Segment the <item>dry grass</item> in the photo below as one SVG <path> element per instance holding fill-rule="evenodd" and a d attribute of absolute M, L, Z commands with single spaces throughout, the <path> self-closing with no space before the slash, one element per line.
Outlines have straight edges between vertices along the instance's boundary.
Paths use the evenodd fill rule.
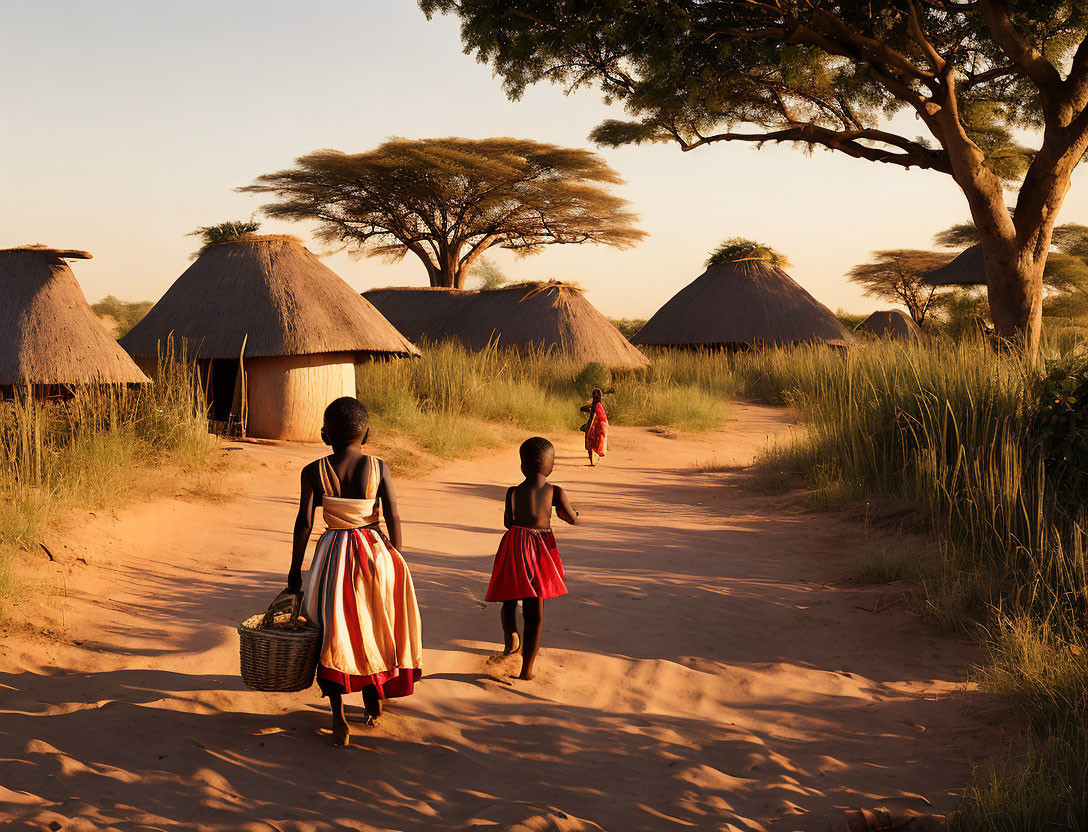
<path fill-rule="evenodd" d="M 138 389 L 84 387 L 71 402 L 39 401 L 24 396 L 0 403 L 0 544 L 0 599 L 11 594 L 18 580 L 13 567 L 20 550 L 33 549 L 75 509 L 114 509 L 134 500 L 163 493 L 191 492 L 195 496 L 209 496 L 222 487 L 222 477 L 214 473 L 219 461 L 214 437 L 210 437 L 193 381 L 194 366 L 179 356 L 166 355 L 154 384 Z"/>
<path fill-rule="evenodd" d="M 578 409 L 587 401 L 576 381 L 584 366 L 573 360 L 545 352 L 518 353 L 494 347 L 473 352 L 452 341 L 424 346 L 421 360 L 362 364 L 356 368 L 357 394 L 381 429 L 375 433 L 386 443 L 388 435 L 398 439 L 391 447 L 410 471 L 425 470 L 438 460 L 462 457 L 481 449 L 511 442 L 532 433 L 546 434 L 574 431 L 586 418 Z M 726 366 L 709 376 L 689 357 L 665 360 L 651 372 L 617 375 L 605 401 L 612 425 L 662 425 L 693 432 L 717 429 L 728 416 Z"/>
<path fill-rule="evenodd" d="M 922 579 L 931 557 L 928 545 L 917 540 L 909 538 L 895 538 L 877 543 L 869 543 L 850 571 L 849 576 L 854 581 L 864 584 L 881 585 L 904 581 L 918 582 Z"/>

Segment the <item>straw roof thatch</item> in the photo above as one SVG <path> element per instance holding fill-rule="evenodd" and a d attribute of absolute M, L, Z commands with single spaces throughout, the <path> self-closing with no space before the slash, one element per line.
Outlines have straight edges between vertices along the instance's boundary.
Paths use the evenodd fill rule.
<path fill-rule="evenodd" d="M 879 337 L 913 339 L 917 339 L 923 336 L 922 331 L 911 317 L 902 310 L 894 309 L 874 312 L 857 326 L 857 331 L 865 332 Z"/>
<path fill-rule="evenodd" d="M 761 259 L 746 259 L 710 265 L 705 272 L 671 298 L 645 325 L 632 340 L 634 344 L 697 347 L 739 347 L 755 345 L 781 345 L 808 342 L 822 342 L 837 346 L 846 346 L 854 341 L 852 334 L 838 321 L 829 309 L 817 301 L 781 269 Z"/>
<path fill-rule="evenodd" d="M 280 235 L 250 235 L 211 246 L 183 273 L 145 317 L 120 342 L 134 356 L 154 356 L 167 336 L 186 340 L 201 358 L 238 358 L 245 344 L 245 358 L 347 352 L 358 354 L 418 355 L 418 350 L 371 305 L 292 236 Z"/>
<path fill-rule="evenodd" d="M 436 341 L 448 338 L 457 339 L 470 349 L 481 349 L 494 342 L 501 346 L 552 349 L 579 361 L 603 363 L 614 369 L 623 370 L 647 367 L 649 362 L 584 296 L 581 289 L 570 284 L 553 281 L 546 283 L 524 283 L 477 291 L 434 288 L 387 288 L 368 291 L 364 295 L 403 332 L 417 340 L 424 337 Z"/>
<path fill-rule="evenodd" d="M 0 250 L 0 286 L 4 295 L 0 307 L 0 385 L 75 385 L 93 383 L 148 383 L 148 379 L 103 327 L 89 305 L 66 259 L 90 259 L 90 254 L 82 251 L 57 249 L 36 245 Z"/>
<path fill-rule="evenodd" d="M 945 265 L 927 274 L 923 279 L 924 283 L 937 286 L 948 285 L 971 286 L 986 284 L 985 267 L 981 245 L 976 244 L 966 249 Z"/>

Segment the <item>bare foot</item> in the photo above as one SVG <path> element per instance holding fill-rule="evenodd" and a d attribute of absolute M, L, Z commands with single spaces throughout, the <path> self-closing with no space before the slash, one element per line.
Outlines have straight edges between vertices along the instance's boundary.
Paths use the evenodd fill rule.
<path fill-rule="evenodd" d="M 523 665 L 521 672 L 517 678 L 521 680 L 530 680 L 534 678 L 534 674 L 532 669 Z"/>
<path fill-rule="evenodd" d="M 503 655 L 511 655 L 517 653 L 521 648 L 520 637 L 518 633 L 514 631 L 506 642 Z"/>
<path fill-rule="evenodd" d="M 347 748 L 350 744 L 350 728 L 344 715 L 341 713 L 333 715 L 332 727 L 333 741 L 334 746 L 342 748 Z"/>
<path fill-rule="evenodd" d="M 383 711 L 382 702 L 377 693 L 376 689 L 369 685 L 363 692 L 363 699 L 364 707 L 370 719 L 368 724 L 372 724 L 381 716 Z"/>

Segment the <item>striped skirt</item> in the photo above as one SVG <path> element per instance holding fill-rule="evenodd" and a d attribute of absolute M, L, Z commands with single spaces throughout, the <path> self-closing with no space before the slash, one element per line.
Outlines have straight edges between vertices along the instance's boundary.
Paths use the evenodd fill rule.
<path fill-rule="evenodd" d="M 411 574 L 402 556 L 376 527 L 327 530 L 319 539 L 305 590 L 305 611 L 308 619 L 322 628 L 323 634 L 317 678 L 323 693 L 350 693 L 374 684 L 381 699 L 409 695 L 422 672 L 421 621 Z"/>

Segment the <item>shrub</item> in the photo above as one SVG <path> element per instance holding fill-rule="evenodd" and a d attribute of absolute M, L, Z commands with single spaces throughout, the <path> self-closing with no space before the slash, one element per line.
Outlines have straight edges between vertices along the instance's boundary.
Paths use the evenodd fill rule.
<path fill-rule="evenodd" d="M 597 388 L 603 391 L 610 391 L 613 385 L 613 374 L 609 368 L 598 362 L 589 362 L 577 375 L 575 381 L 578 390 L 583 396 L 588 397 L 593 389 Z"/>

